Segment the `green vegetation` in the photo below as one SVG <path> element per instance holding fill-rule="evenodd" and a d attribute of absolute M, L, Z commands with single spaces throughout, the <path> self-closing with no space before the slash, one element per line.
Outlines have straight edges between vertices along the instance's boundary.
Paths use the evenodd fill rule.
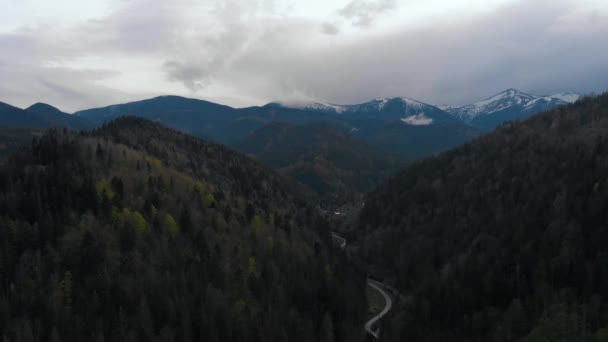
<path fill-rule="evenodd" d="M 88 134 L 51 130 L 0 167 L 0 336 L 6 341 L 220 341 L 350 341 L 359 339 L 365 312 L 364 279 L 353 271 L 343 254 L 331 248 L 331 238 L 324 219 L 306 205 L 282 177 L 252 160 L 219 145 L 211 144 L 142 119 L 122 118 Z"/>

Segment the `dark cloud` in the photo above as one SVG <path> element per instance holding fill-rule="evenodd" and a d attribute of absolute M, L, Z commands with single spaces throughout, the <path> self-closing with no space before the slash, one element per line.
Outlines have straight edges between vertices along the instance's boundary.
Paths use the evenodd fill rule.
<path fill-rule="evenodd" d="M 378 15 L 390 10 L 396 9 L 397 5 L 396 0 L 377 0 L 373 1 L 367 0 L 351 0 L 346 6 L 339 11 L 339 14 L 345 18 L 351 20 L 351 23 L 355 26 L 366 27 L 370 25 Z"/>
<path fill-rule="evenodd" d="M 205 85 L 210 83 L 208 72 L 207 72 L 198 66 L 177 61 L 167 61 L 163 64 L 163 68 L 167 74 L 169 80 L 183 83 L 186 87 L 193 91 L 197 91 L 203 89 Z"/>

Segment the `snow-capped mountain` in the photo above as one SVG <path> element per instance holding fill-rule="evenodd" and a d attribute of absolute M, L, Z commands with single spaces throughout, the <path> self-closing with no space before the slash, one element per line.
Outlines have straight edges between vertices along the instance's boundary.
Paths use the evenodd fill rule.
<path fill-rule="evenodd" d="M 540 96 L 528 94 L 515 89 L 509 89 L 478 102 L 464 106 L 432 105 L 405 97 L 385 98 L 379 98 L 359 104 L 345 105 L 317 102 L 289 104 L 283 103 L 273 103 L 268 105 L 301 110 L 319 112 L 344 119 L 361 120 L 379 120 L 387 122 L 393 121 L 412 126 L 426 126 L 444 122 L 452 122 L 458 119 L 481 130 L 490 130 L 504 122 L 526 118 L 541 111 L 550 109 L 557 106 L 575 102 L 579 99 L 580 95 L 572 93 L 563 93 L 546 96 Z"/>
<path fill-rule="evenodd" d="M 315 102 L 296 102 L 292 103 L 271 103 L 266 106 L 277 106 L 279 107 L 296 109 L 308 111 L 315 111 L 327 113 L 334 113 L 338 114 L 344 112 L 345 106 L 327 103 Z"/>
<path fill-rule="evenodd" d="M 437 107 L 429 104 L 404 97 L 397 97 L 393 98 L 378 98 L 364 103 L 349 105 L 341 105 L 315 102 L 294 104 L 276 103 L 270 104 L 280 106 L 284 108 L 289 108 L 310 111 L 322 112 L 328 114 L 338 115 L 345 118 L 362 120 L 367 119 L 394 120 L 408 125 L 419 126 L 425 126 L 440 122 L 453 121 L 455 120 L 444 111 Z"/>
<path fill-rule="evenodd" d="M 460 107 L 450 106 L 443 106 L 444 110 L 450 114 L 476 127 L 486 130 L 492 129 L 506 121 L 515 120 L 525 118 L 544 110 L 547 110 L 556 106 L 575 102 L 581 95 L 570 93 L 564 93 L 548 96 L 540 96 L 524 93 L 515 89 L 508 89 L 500 93 L 478 102 Z"/>

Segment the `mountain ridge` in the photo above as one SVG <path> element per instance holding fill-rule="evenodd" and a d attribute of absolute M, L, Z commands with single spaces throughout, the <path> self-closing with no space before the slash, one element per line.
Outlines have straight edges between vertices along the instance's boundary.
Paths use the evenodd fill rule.
<path fill-rule="evenodd" d="M 19 127 L 57 128 L 66 128 L 80 130 L 84 130 L 92 128 L 93 124 L 83 118 L 66 113 L 51 105 L 39 102 L 25 109 L 19 108 L 0 101 L 0 127 L 10 127 L 14 128 Z"/>
<path fill-rule="evenodd" d="M 381 113 L 389 102 L 400 102 L 404 104 L 401 108 L 403 122 L 407 124 L 420 125 L 429 125 L 434 123 L 437 119 L 428 116 L 427 112 L 435 112 L 434 116 L 442 116 L 436 111 L 442 111 L 470 125 L 487 131 L 506 121 L 512 121 L 525 118 L 544 110 L 550 109 L 557 106 L 575 102 L 579 99 L 581 95 L 569 92 L 543 96 L 529 94 L 514 88 L 509 88 L 483 100 L 462 106 L 448 105 L 435 105 L 405 97 L 379 98 L 356 104 L 339 104 L 320 102 L 305 102 L 289 104 L 288 102 L 274 102 L 267 105 L 281 107 L 320 112 L 331 114 L 361 118 L 361 113 Z M 394 113 L 391 117 L 395 117 Z"/>
<path fill-rule="evenodd" d="M 580 95 L 571 93 L 563 93 L 546 96 L 541 96 L 528 94 L 513 88 L 510 88 L 491 96 L 483 100 L 462 106 L 444 106 L 444 110 L 448 113 L 471 125 L 485 130 L 489 130 L 494 128 L 505 121 L 512 121 L 525 118 L 544 110 L 547 110 L 560 105 L 564 105 L 575 102 L 580 98 Z"/>

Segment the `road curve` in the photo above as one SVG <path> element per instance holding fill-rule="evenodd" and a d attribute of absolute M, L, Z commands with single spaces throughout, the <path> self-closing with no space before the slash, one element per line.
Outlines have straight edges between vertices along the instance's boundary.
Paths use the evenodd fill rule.
<path fill-rule="evenodd" d="M 381 293 L 385 300 L 385 306 L 383 310 L 375 316 L 365 323 L 365 331 L 378 340 L 380 331 L 379 327 L 374 330 L 375 323 L 387 314 L 391 310 L 392 306 L 392 299 L 390 295 L 384 290 L 384 285 L 383 283 L 367 278 L 367 285 L 377 291 Z M 337 241 L 341 249 L 345 249 L 347 243 L 346 239 L 342 237 L 336 233 L 332 232 L 331 237 Z"/>
<path fill-rule="evenodd" d="M 379 320 L 391 310 L 392 306 L 392 299 L 390 295 L 383 289 L 383 284 L 379 282 L 375 281 L 371 279 L 368 279 L 366 284 L 382 294 L 385 300 L 385 306 L 383 310 L 378 314 L 369 320 L 365 325 L 365 330 L 376 339 L 380 338 L 379 337 L 379 328 L 373 329 L 375 323 Z"/>
<path fill-rule="evenodd" d="M 347 243 L 345 239 L 337 234 L 338 233 L 332 233 L 332 238 L 333 238 L 338 241 L 340 248 L 343 249 L 345 248 Z"/>

